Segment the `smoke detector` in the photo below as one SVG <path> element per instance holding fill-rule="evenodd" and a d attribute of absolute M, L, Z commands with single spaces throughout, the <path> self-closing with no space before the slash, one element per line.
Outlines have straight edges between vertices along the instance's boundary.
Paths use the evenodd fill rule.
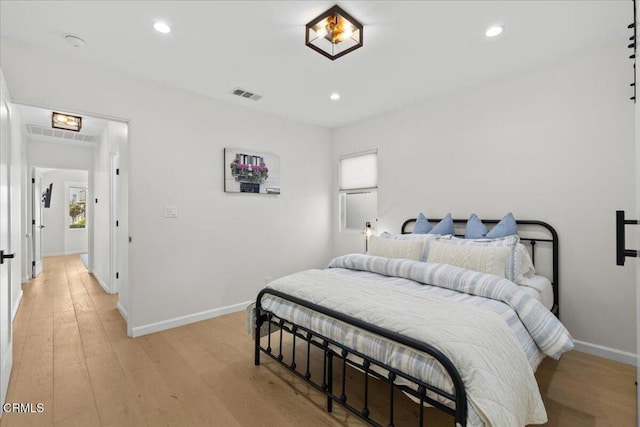
<path fill-rule="evenodd" d="M 65 40 L 72 46 L 77 48 L 81 48 L 85 47 L 86 43 L 84 40 L 79 37 L 70 34 L 66 34 L 68 35 L 65 35 Z"/>

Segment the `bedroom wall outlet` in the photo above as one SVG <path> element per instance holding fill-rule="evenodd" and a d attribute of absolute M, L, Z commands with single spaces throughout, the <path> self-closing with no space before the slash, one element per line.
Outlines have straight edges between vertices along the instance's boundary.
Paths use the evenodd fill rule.
<path fill-rule="evenodd" d="M 265 279 L 265 284 L 267 284 L 271 282 L 273 280 L 271 276 L 266 276 Z"/>
<path fill-rule="evenodd" d="M 177 206 L 165 206 L 165 212 L 164 217 L 167 218 L 177 218 L 178 215 L 177 210 Z"/>

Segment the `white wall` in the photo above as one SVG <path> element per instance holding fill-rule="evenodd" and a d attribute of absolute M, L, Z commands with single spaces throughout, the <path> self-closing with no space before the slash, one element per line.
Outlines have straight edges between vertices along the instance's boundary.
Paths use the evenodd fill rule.
<path fill-rule="evenodd" d="M 633 363 L 636 348 L 635 305 L 635 272 L 633 266 L 619 267 L 615 265 L 615 209 L 634 210 L 635 182 L 633 105 L 630 98 L 631 64 L 624 46 L 609 46 L 487 83 L 457 91 L 427 102 L 338 129 L 334 134 L 334 169 L 340 155 L 375 148 L 379 150 L 379 231 L 399 232 L 403 221 L 422 212 L 431 217 L 441 217 L 450 211 L 454 217 L 467 218 L 473 211 L 483 218 L 500 218 L 509 210 L 520 219 L 540 219 L 553 225 L 559 233 L 560 259 L 560 292 L 562 321 L 577 340 L 613 349 L 608 355 Z M 337 221 L 334 225 L 334 255 L 362 250 L 362 235 L 339 233 Z M 334 192 L 334 219 L 337 219 L 337 192 Z"/>
<path fill-rule="evenodd" d="M 93 146 L 89 145 L 85 147 L 74 144 L 61 144 L 33 141 L 27 140 L 26 147 L 26 151 L 28 167 L 37 167 L 59 169 L 88 170 L 92 170 L 93 164 Z"/>
<path fill-rule="evenodd" d="M 187 316 L 176 322 L 188 321 L 222 312 L 225 307 L 240 308 L 237 304 L 254 299 L 266 276 L 277 277 L 302 269 L 327 265 L 330 253 L 330 229 L 331 171 L 327 166 L 331 153 L 331 132 L 315 126 L 302 124 L 106 69 L 99 65 L 2 40 L 0 52 L 8 86 L 15 92 L 14 98 L 24 103 L 61 106 L 67 109 L 129 119 L 129 158 L 120 158 L 122 172 L 130 165 L 130 221 L 127 225 L 133 241 L 130 245 L 129 331 L 138 334 L 173 325 L 171 319 Z M 281 160 L 281 196 L 223 193 L 223 147 L 231 147 L 278 154 Z M 163 218 L 166 205 L 178 206 L 178 219 Z"/>
<path fill-rule="evenodd" d="M 84 253 L 88 252 L 88 237 L 89 229 L 92 225 L 90 220 L 87 221 L 87 227 L 83 229 L 70 229 L 68 212 L 69 196 L 69 186 L 88 187 L 88 171 L 64 170 L 57 169 L 41 173 L 42 187 L 43 191 L 53 182 L 53 188 L 50 207 L 43 209 L 42 223 L 45 227 L 42 231 L 43 256 L 54 256 Z"/>

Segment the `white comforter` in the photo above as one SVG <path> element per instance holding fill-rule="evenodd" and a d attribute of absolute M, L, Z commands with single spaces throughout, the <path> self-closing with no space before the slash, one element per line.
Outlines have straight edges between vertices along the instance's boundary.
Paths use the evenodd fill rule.
<path fill-rule="evenodd" d="M 493 313 L 467 304 L 463 304 L 405 289 L 389 288 L 383 284 L 368 280 L 331 274 L 322 270 L 308 270 L 279 279 L 271 283 L 269 287 L 384 328 L 430 344 L 444 353 L 454 364 L 462 377 L 470 404 L 485 425 L 510 427 L 547 422 L 546 414 L 532 370 L 523 351 L 518 345 L 511 331 L 501 318 Z M 326 324 L 311 316 L 301 326 L 310 328 L 326 336 L 336 336 L 336 327 L 327 330 Z M 342 342 L 355 348 L 362 345 L 351 329 L 345 328 L 342 337 L 336 337 Z M 401 369 L 406 367 L 398 366 L 401 362 L 391 354 L 375 357 L 382 362 Z M 414 266 L 410 264 L 410 270 L 428 268 L 434 267 L 420 262 Z M 434 384 L 432 377 L 426 380 L 441 389 L 451 389 L 451 384 Z M 273 297 L 263 299 L 263 308 L 268 309 Z M 473 278 L 477 281 L 480 273 L 474 273 Z"/>

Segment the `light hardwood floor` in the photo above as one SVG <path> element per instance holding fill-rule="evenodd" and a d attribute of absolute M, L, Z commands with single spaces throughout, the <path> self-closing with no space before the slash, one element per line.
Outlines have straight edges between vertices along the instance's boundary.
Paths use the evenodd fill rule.
<path fill-rule="evenodd" d="M 264 357 L 261 367 L 254 367 L 252 341 L 244 333 L 244 314 L 237 313 L 133 339 L 127 337 L 125 323 L 115 308 L 117 297 L 106 294 L 84 267 L 78 256 L 46 258 L 44 272 L 36 279 L 23 286 L 24 297 L 14 324 L 14 364 L 7 402 L 44 403 L 44 412 L 31 414 L 5 413 L 0 421 L 0 427 L 55 426 L 285 426 L 362 425 L 360 421 L 335 405 L 333 414 L 325 413 L 323 397 Z M 560 361 L 545 360 L 536 374 L 549 416 L 549 426 L 636 426 L 634 367 L 573 351 L 564 355 Z M 415 417 L 415 405 L 405 399 L 402 403 L 407 413 L 398 423 Z M 451 419 L 436 414 L 427 426 L 452 425 Z"/>

